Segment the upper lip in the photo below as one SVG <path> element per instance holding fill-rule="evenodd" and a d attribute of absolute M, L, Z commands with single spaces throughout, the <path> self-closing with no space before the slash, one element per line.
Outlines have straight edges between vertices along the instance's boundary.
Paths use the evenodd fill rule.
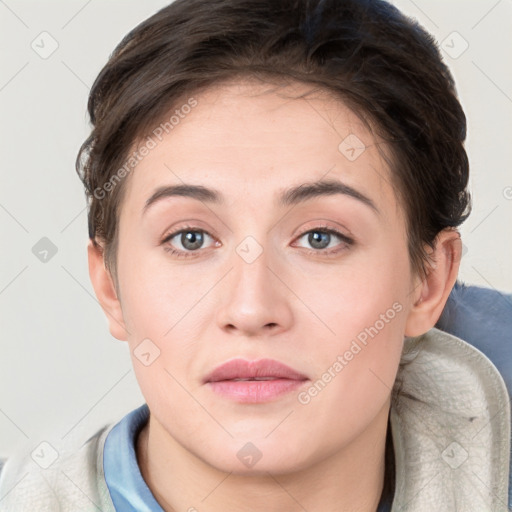
<path fill-rule="evenodd" d="M 239 379 L 266 378 L 298 380 L 308 380 L 305 375 L 282 363 L 276 360 L 270 359 L 262 359 L 251 361 L 239 358 L 228 361 L 215 368 L 204 380 L 204 382 L 214 382 L 228 380 Z"/>

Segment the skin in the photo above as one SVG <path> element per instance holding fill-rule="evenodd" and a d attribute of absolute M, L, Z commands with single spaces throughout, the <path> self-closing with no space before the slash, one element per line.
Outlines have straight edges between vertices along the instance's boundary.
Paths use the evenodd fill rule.
<path fill-rule="evenodd" d="M 89 271 L 96 294 L 108 318 L 112 336 L 128 342 L 135 373 L 151 414 L 137 441 L 137 456 L 143 477 L 164 510 L 224 511 L 228 502 L 230 509 L 244 511 L 376 511 L 383 485 L 385 440 L 391 389 L 396 376 L 404 337 L 423 334 L 436 324 L 456 279 L 461 250 L 460 236 L 454 229 L 440 232 L 432 256 L 435 263 L 423 281 L 410 269 L 404 215 L 390 180 L 390 172 L 375 145 L 378 141 L 344 103 L 318 91 L 303 99 L 294 98 L 310 89 L 298 83 L 279 90 L 251 81 L 219 85 L 195 96 L 198 105 L 140 162 L 124 184 L 127 188 L 119 219 L 118 290 L 104 264 L 102 251 L 89 244 Z M 275 358 L 308 376 L 303 388 L 267 402 L 247 405 L 214 394 L 202 379 L 218 365 L 232 358 Z M 402 308 L 307 405 L 299 402 L 297 392 L 309 389 L 350 347 L 352 341 L 397 302 Z M 293 206 L 278 206 L 277 196 L 288 187 L 327 178 L 344 182 L 374 201 L 379 213 L 360 201 L 343 193 L 317 197 Z M 156 202 L 143 214 L 144 204 L 158 186 L 185 183 L 218 189 L 226 197 L 221 205 L 186 197 L 170 197 Z M 164 246 L 187 252 L 180 235 L 162 244 L 164 237 L 188 226 L 205 234 L 202 247 L 188 251 L 189 258 L 178 258 L 164 250 Z M 352 246 L 333 235 L 325 240 L 326 250 L 313 245 L 307 234 L 324 225 L 354 239 Z M 352 162 L 337 147 L 351 132 L 364 142 L 367 149 Z M 160 355 L 147 367 L 133 353 L 146 337 L 160 349 Z M 241 257 L 236 249 L 248 235 L 254 238 L 263 252 L 250 264 Z M 246 467 L 236 455 L 250 441 L 263 455 L 253 467 Z"/>

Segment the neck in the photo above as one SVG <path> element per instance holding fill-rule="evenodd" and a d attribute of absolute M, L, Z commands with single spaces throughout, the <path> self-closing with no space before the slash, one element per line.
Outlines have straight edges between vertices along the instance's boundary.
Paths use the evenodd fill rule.
<path fill-rule="evenodd" d="M 196 512 L 206 509 L 210 512 L 225 511 L 227 502 L 234 509 L 243 512 L 262 510 L 273 512 L 285 510 L 292 512 L 336 512 L 376 512 L 384 484 L 386 435 L 389 404 L 385 405 L 373 423 L 348 446 L 313 465 L 296 472 L 250 476 L 223 472 L 207 463 L 178 443 L 156 420 L 153 414 L 138 436 L 136 449 L 138 462 L 144 480 L 165 512 L 174 512 L 181 510 Z"/>

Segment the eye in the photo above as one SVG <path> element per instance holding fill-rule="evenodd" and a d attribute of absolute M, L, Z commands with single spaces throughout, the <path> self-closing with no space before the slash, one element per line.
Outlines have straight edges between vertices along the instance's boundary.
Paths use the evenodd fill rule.
<path fill-rule="evenodd" d="M 306 238 L 306 242 L 315 249 L 309 252 L 329 255 L 331 254 L 335 254 L 354 244 L 354 240 L 334 229 L 326 226 L 321 226 L 304 232 L 298 238 L 298 240 Z M 337 246 L 341 246 L 337 249 L 331 250 L 325 250 Z M 335 243 L 337 239 L 343 243 Z"/>
<path fill-rule="evenodd" d="M 214 240 L 210 234 L 203 230 L 195 228 L 181 228 L 181 229 L 172 233 L 167 235 L 161 242 L 165 250 L 178 257 L 186 257 L 193 256 L 193 253 L 203 248 L 204 243 L 207 238 Z M 177 239 L 172 243 L 178 245 L 177 249 L 172 246 L 171 242 L 173 239 Z"/>
<path fill-rule="evenodd" d="M 200 249 L 205 249 L 205 243 L 209 238 L 216 246 L 220 245 L 209 233 L 202 229 L 190 227 L 183 227 L 165 236 L 161 243 L 166 251 L 178 258 L 192 257 L 201 252 Z M 324 255 L 334 255 L 346 249 L 350 246 L 354 244 L 354 240 L 334 229 L 326 226 L 319 226 L 302 233 L 296 240 L 299 240 L 307 237 L 306 241 L 313 249 L 307 251 L 310 253 Z M 334 249 L 331 248 L 340 246 Z"/>

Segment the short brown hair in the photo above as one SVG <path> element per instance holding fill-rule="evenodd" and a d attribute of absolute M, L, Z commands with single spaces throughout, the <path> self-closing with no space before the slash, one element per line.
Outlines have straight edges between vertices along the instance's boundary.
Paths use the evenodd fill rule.
<path fill-rule="evenodd" d="M 116 280 L 116 263 L 118 220 L 125 185 L 109 186 L 134 146 L 174 108 L 200 90 L 225 81 L 244 78 L 301 82 L 334 93 L 389 142 L 392 180 L 406 216 L 410 262 L 415 271 L 425 274 L 426 246 L 433 248 L 437 234 L 446 227 L 458 227 L 470 213 L 470 197 L 467 189 L 469 166 L 464 144 L 466 133 L 466 118 L 457 97 L 453 79 L 433 38 L 414 21 L 386 2 L 374 0 L 176 0 L 134 28 L 118 45 L 96 79 L 90 92 L 88 110 L 94 128 L 80 149 L 75 166 L 85 187 L 88 204 L 89 238 L 103 242 L 106 264 Z M 109 192 L 99 198 L 98 190 Z"/>

